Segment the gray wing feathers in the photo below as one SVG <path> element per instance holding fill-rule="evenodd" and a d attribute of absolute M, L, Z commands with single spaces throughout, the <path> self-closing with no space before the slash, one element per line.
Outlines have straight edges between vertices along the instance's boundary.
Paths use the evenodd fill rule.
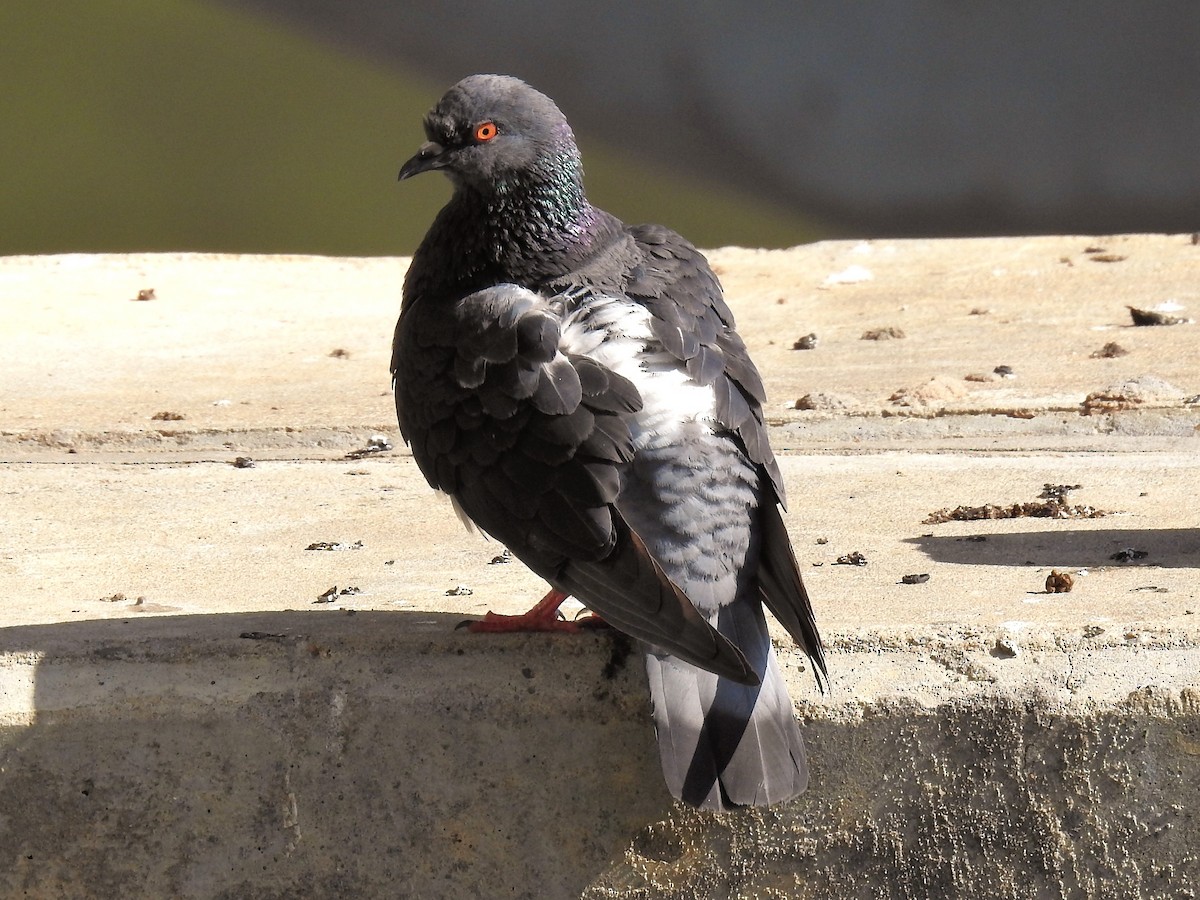
<path fill-rule="evenodd" d="M 814 674 L 819 688 L 824 691 L 829 683 L 824 653 L 811 604 L 801 578 L 790 541 L 778 507 L 775 503 L 767 502 L 760 507 L 761 543 L 758 580 L 763 601 L 777 619 L 788 631 L 813 662 Z"/>
<path fill-rule="evenodd" d="M 734 317 L 725 302 L 721 286 L 704 256 L 681 236 L 663 226 L 641 225 L 629 230 L 642 252 L 643 263 L 634 270 L 625 291 L 644 305 L 652 316 L 652 330 L 666 351 L 683 363 L 687 372 L 698 384 L 712 384 L 715 393 L 717 421 L 741 439 L 750 460 L 764 467 L 782 503 L 785 497 L 782 476 L 769 446 L 761 406 L 766 399 L 765 387 L 744 343 L 735 330 Z"/>
<path fill-rule="evenodd" d="M 724 636 L 710 626 L 652 558 L 642 542 L 620 518 L 616 517 L 617 540 L 613 552 L 601 562 L 570 560 L 553 575 L 538 572 L 567 593 L 574 595 L 611 624 L 634 637 L 661 646 L 739 684 L 757 684 L 758 677 L 740 650 Z"/>
<path fill-rule="evenodd" d="M 632 382 L 594 360 L 562 351 L 559 314 L 543 296 L 505 283 L 463 297 L 449 309 L 425 316 L 419 302 L 406 307 L 397 329 L 397 351 L 394 356 L 397 408 L 401 429 L 431 485 L 451 494 L 471 521 L 505 545 L 531 569 L 636 638 L 652 642 L 739 683 L 758 683 L 741 652 L 710 626 L 663 571 L 614 506 L 621 489 L 619 468 L 632 459 L 633 447 L 627 416 L 641 408 L 642 399 Z M 424 375 L 435 366 L 453 376 L 432 382 Z"/>

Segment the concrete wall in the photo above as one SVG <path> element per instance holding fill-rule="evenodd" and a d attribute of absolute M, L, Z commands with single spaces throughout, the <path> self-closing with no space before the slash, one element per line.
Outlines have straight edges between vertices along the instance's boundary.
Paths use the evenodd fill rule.
<path fill-rule="evenodd" d="M 1059 632 L 1028 635 L 1017 658 L 997 654 L 989 637 L 967 629 L 931 635 L 877 633 L 832 635 L 833 693 L 819 699 L 796 654 L 783 657 L 794 697 L 799 699 L 814 772 L 809 793 L 787 807 L 718 816 L 672 806 L 660 779 L 639 660 L 612 636 L 483 638 L 454 631 L 452 617 L 436 614 L 334 611 L 122 620 L 7 629 L 0 664 L 0 895 L 42 897 L 640 897 L 1178 897 L 1200 878 L 1196 812 L 1200 798 L 1200 647 L 1175 635 L 1093 640 Z"/>

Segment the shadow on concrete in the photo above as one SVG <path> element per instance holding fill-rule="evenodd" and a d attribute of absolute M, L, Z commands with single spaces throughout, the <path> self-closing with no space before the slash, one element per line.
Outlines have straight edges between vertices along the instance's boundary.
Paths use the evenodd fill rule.
<path fill-rule="evenodd" d="M 476 636 L 453 630 L 459 618 L 438 613 L 329 611 L 134 618 L 0 629 L 0 896 L 318 897 L 575 896 L 619 855 L 638 831 L 669 814 L 673 805 L 661 780 L 641 661 L 608 636 Z"/>
<path fill-rule="evenodd" d="M 1028 565 L 1070 567 L 1129 566 L 1194 568 L 1200 565 L 1200 529 L 1102 529 L 1089 528 L 1058 531 L 1043 530 L 1013 533 L 998 533 L 984 530 L 968 535 L 925 535 L 904 539 L 906 543 L 915 544 L 933 560 L 946 563 L 1015 566 Z M 1122 562 L 1111 557 L 1128 548 L 1147 555 Z"/>

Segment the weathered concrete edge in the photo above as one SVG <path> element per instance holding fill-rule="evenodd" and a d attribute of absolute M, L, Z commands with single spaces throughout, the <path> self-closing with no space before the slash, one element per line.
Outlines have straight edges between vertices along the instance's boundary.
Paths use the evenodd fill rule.
<path fill-rule="evenodd" d="M 538 656 L 579 658 L 582 669 L 602 668 L 612 649 L 609 640 L 536 635 L 479 636 L 452 629 L 456 618 L 440 612 L 290 611 L 89 621 L 0 629 L 0 723 L 12 724 L 52 709 L 90 708 L 112 702 L 113 690 L 62 680 L 53 692 L 40 688 L 42 698 L 55 697 L 51 706 L 29 702 L 36 683 L 77 668 L 90 672 L 130 670 L 133 664 L 164 674 L 162 679 L 140 679 L 127 687 L 146 699 L 169 697 L 206 703 L 244 700 L 244 691 L 235 684 L 205 685 L 168 677 L 171 666 L 217 669 L 249 662 L 279 678 L 292 679 L 306 658 L 323 656 L 401 661 L 438 656 L 458 657 L 463 679 L 476 683 L 478 665 L 520 667 Z M 825 636 L 833 687 L 827 695 L 817 693 L 806 658 L 793 646 L 776 646 L 786 678 L 801 717 L 838 717 L 872 703 L 923 708 L 998 695 L 1035 696 L 1064 708 L 1093 709 L 1098 705 L 1124 702 L 1138 692 L 1167 693 L 1200 689 L 1200 630 L 1153 623 L 1108 624 L 1102 632 L 1088 634 L 1077 627 L 1045 627 L 1016 623 L 989 627 L 934 626 L 832 631 Z M 262 682 L 245 688 L 260 692 Z"/>

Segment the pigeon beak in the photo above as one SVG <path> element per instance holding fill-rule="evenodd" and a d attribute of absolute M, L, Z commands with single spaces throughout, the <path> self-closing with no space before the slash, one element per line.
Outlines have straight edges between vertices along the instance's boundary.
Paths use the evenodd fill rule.
<path fill-rule="evenodd" d="M 404 180 L 412 176 L 428 171 L 444 167 L 448 161 L 445 149 L 442 145 L 431 141 L 422 145 L 416 154 L 403 165 L 399 173 L 398 180 Z"/>

